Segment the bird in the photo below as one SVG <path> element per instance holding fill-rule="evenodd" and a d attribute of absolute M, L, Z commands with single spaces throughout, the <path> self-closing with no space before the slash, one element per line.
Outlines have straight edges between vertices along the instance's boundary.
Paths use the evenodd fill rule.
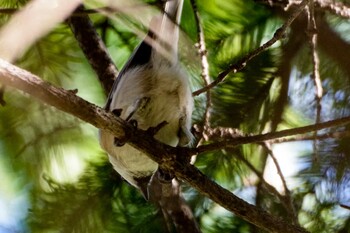
<path fill-rule="evenodd" d="M 154 16 L 150 23 L 149 31 L 144 39 L 134 51 L 118 75 L 108 96 L 105 109 L 114 113 L 121 118 L 129 122 L 133 122 L 138 129 L 146 130 L 161 125 L 153 137 L 160 142 L 174 147 L 179 146 L 188 146 L 194 138 L 191 132 L 191 118 L 194 105 L 188 75 L 180 64 L 178 52 L 179 30 L 180 19 L 183 6 L 183 0 L 167 0 L 164 5 L 164 10 L 160 16 Z M 108 153 L 109 160 L 115 170 L 130 184 L 140 190 L 146 199 L 148 199 L 148 183 L 159 167 L 157 163 L 152 160 L 142 152 L 127 144 L 120 143 L 119 139 L 106 131 L 100 130 L 99 137 L 101 147 Z"/>

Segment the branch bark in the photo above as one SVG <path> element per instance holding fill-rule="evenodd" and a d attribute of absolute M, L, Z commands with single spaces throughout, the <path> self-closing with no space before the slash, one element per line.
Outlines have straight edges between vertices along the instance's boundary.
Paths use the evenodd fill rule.
<path fill-rule="evenodd" d="M 87 15 L 82 15 L 78 16 L 72 16 L 67 20 L 79 45 L 84 53 L 90 64 L 95 71 L 107 95 L 112 87 L 115 78 L 117 77 L 118 73 L 117 69 L 108 52 L 103 42 L 98 34 L 95 29 L 91 21 Z M 74 13 L 84 12 L 85 8 L 81 6 L 76 9 Z"/>
<path fill-rule="evenodd" d="M 5 61 L 0 59 L 0 82 L 20 90 L 38 99 L 44 103 L 55 107 L 60 110 L 70 114 L 97 127 L 107 131 L 118 137 L 123 137 L 127 131 L 130 139 L 129 144 L 142 151 L 155 161 L 162 167 L 172 172 L 180 179 L 184 180 L 201 193 L 216 202 L 220 205 L 247 221 L 269 232 L 302 233 L 306 232 L 303 228 L 293 225 L 258 208 L 242 200 L 207 177 L 192 165 L 182 162 L 188 160 L 186 158 L 191 155 L 190 149 L 184 148 L 174 148 L 160 143 L 151 137 L 144 131 L 135 129 L 134 127 L 126 122 L 101 108 L 86 101 L 75 95 L 74 92 L 55 87 L 49 83 L 42 80 L 36 76 Z"/>

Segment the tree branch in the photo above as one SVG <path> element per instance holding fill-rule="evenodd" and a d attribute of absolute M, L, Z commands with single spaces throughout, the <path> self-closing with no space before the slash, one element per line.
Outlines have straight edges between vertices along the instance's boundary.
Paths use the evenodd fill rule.
<path fill-rule="evenodd" d="M 348 78 L 350 78 L 350 62 L 347 51 L 349 51 L 350 47 L 350 43 L 346 41 L 336 32 L 330 27 L 328 22 L 322 17 L 316 18 L 316 23 L 318 27 L 318 47 L 324 51 L 329 57 L 338 63 L 341 67 L 347 74 Z M 307 20 L 306 13 L 300 16 L 302 17 L 298 17 L 298 22 L 293 24 L 296 25 L 292 28 L 297 34 L 298 38 L 304 41 L 306 40 L 305 35 L 306 37 L 305 31 L 299 29 L 304 28 L 307 24 Z M 286 18 L 284 7 L 288 4 L 289 1 L 278 1 L 258 0 L 258 2 L 262 2 L 267 5 L 269 2 L 273 2 L 273 5 L 279 6 L 275 8 L 280 16 L 283 18 Z M 332 4 L 335 6 L 339 4 L 343 6 L 346 12 L 350 14 L 350 8 L 345 5 L 339 2 L 335 3 L 332 1 L 320 0 L 313 0 L 319 3 L 323 1 L 323 3 Z"/>
<path fill-rule="evenodd" d="M 226 148 L 232 148 L 242 144 L 257 143 L 276 139 L 295 135 L 299 134 L 303 134 L 328 128 L 340 126 L 350 123 L 350 115 L 349 117 L 345 117 L 316 124 L 290 129 L 274 132 L 262 134 L 245 136 L 235 137 L 229 140 L 225 140 L 221 142 L 213 143 L 207 145 L 203 145 L 193 149 L 195 152 L 192 153 L 199 153 L 216 150 Z"/>
<path fill-rule="evenodd" d="M 175 227 L 177 233 L 202 233 L 198 225 L 190 208 L 184 199 L 181 194 L 181 188 L 180 184 L 177 179 L 173 179 L 171 183 L 165 183 L 159 179 L 161 177 L 156 173 L 152 178 L 149 184 L 149 190 L 152 194 L 152 200 L 149 200 L 159 206 L 163 213 L 164 218 L 166 223 L 173 223 Z M 171 232 L 172 226 L 171 224 L 165 224 L 171 226 L 168 226 L 169 232 Z"/>
<path fill-rule="evenodd" d="M 279 138 L 271 140 L 268 141 L 273 144 L 289 142 L 301 141 L 314 140 L 315 138 L 315 136 L 313 135 L 298 135 L 294 136 L 286 138 Z M 347 137 L 350 137 L 350 131 L 335 131 L 337 132 L 332 132 L 321 134 L 316 135 L 316 138 L 318 140 L 331 139 L 339 139 Z"/>
<path fill-rule="evenodd" d="M 193 92 L 193 96 L 196 96 L 216 86 L 220 83 L 224 81 L 228 74 L 232 73 L 236 73 L 244 68 L 248 62 L 261 53 L 269 48 L 276 42 L 284 37 L 286 31 L 292 23 L 304 9 L 307 4 L 308 4 L 308 0 L 303 0 L 298 7 L 289 17 L 283 25 L 278 29 L 276 31 L 271 39 L 253 51 L 249 53 L 236 63 L 234 64 L 229 65 L 227 69 L 223 71 L 217 76 L 216 80 L 211 83 L 205 87 Z"/>
<path fill-rule="evenodd" d="M 318 39 L 317 32 L 317 27 L 315 17 L 314 4 L 314 0 L 310 0 L 307 10 L 308 16 L 308 32 L 309 44 L 311 52 L 311 56 L 313 67 L 312 73 L 311 77 L 314 83 L 315 89 L 316 111 L 316 115 L 315 124 L 319 123 L 321 119 L 321 113 L 322 107 L 321 103 L 323 95 L 322 81 L 321 80 L 319 70 L 319 58 L 317 50 L 317 43 Z M 316 138 L 317 134 L 317 130 L 313 133 L 315 138 L 313 143 L 314 153 L 314 160 L 318 160 L 318 147 Z"/>
<path fill-rule="evenodd" d="M 208 141 L 223 140 L 235 140 L 236 138 L 240 138 L 250 136 L 245 134 L 238 129 L 231 128 L 215 127 L 216 128 L 212 128 L 208 129 Z M 314 140 L 315 136 L 313 135 L 301 134 L 303 135 L 290 135 L 287 137 L 278 138 L 272 139 L 268 139 L 268 142 L 272 144 L 289 142 L 302 141 Z M 347 131 L 343 131 L 329 132 L 321 134 L 316 135 L 316 140 L 333 139 L 338 139 L 348 137 L 350 137 L 350 132 L 348 129 Z M 198 126 L 196 125 L 195 124 L 196 131 Z M 255 142 L 251 142 L 249 143 L 253 143 Z M 200 131 L 201 129 L 197 130 Z"/>
<path fill-rule="evenodd" d="M 195 167 L 182 161 L 181 158 L 190 156 L 190 150 L 186 148 L 175 148 L 162 144 L 149 136 L 146 131 L 138 130 L 121 119 L 86 101 L 75 95 L 75 93 L 56 87 L 28 72 L 10 64 L 0 58 L 0 82 L 23 91 L 45 103 L 81 119 L 118 137 L 123 137 L 127 131 L 130 136 L 129 144 L 142 151 L 162 167 L 174 173 L 179 178 L 184 180 L 203 194 L 243 219 L 261 228 L 270 232 L 301 233 L 307 232 L 303 228 L 293 225 L 262 210 L 244 201 L 208 178 Z"/>
<path fill-rule="evenodd" d="M 207 57 L 207 53 L 205 41 L 203 28 L 201 24 L 200 19 L 199 13 L 197 7 L 196 0 L 190 0 L 195 17 L 195 19 L 197 30 L 197 42 L 198 52 L 201 58 L 201 65 L 202 71 L 201 76 L 204 82 L 204 85 L 207 86 L 210 84 L 211 80 L 209 73 L 209 65 Z M 207 89 L 206 94 L 206 106 L 204 114 L 203 127 L 201 127 L 201 137 L 198 141 L 198 145 L 200 145 L 203 141 L 204 140 L 208 140 L 207 132 L 211 127 L 211 118 L 212 98 L 211 93 L 211 89 Z"/>
<path fill-rule="evenodd" d="M 287 206 L 286 210 L 294 224 L 298 224 L 298 219 L 296 211 L 294 207 L 293 200 L 290 190 L 288 188 L 286 181 L 276 157 L 275 156 L 270 144 L 271 143 L 265 142 L 263 143 L 262 144 L 263 148 L 267 151 L 274 163 L 278 174 L 279 175 L 282 182 L 283 187 L 285 192 L 285 195 L 283 200 L 285 205 Z"/>
<path fill-rule="evenodd" d="M 259 179 L 259 180 L 263 185 L 262 187 L 266 189 L 267 191 L 276 196 L 284 207 L 285 207 L 286 211 L 288 211 L 290 207 L 289 200 L 287 200 L 287 198 L 277 191 L 277 189 L 273 186 L 268 183 L 264 178 L 263 173 L 256 169 L 244 156 L 238 154 L 234 155 L 247 166 Z"/>
<path fill-rule="evenodd" d="M 103 42 L 93 26 L 92 22 L 87 15 L 80 15 L 79 17 L 73 16 L 68 19 L 69 24 L 78 43 L 84 53 L 90 64 L 95 71 L 107 95 L 112 87 L 115 78 L 117 77 L 118 73 L 117 69 L 108 52 Z M 82 5 L 76 9 L 75 13 L 85 11 L 84 7 Z"/>

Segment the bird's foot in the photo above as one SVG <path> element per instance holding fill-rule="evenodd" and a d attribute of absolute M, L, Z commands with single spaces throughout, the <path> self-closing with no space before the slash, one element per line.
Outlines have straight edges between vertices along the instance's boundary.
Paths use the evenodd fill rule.
<path fill-rule="evenodd" d="M 124 146 L 126 142 L 127 142 L 129 137 L 127 135 L 122 138 L 118 138 L 114 137 L 114 145 L 118 147 Z M 115 109 L 113 110 L 112 111 L 112 112 L 115 116 L 120 117 L 122 112 L 122 109 Z M 135 128 L 137 128 L 138 124 L 136 120 L 132 119 L 128 119 L 127 121 Z"/>

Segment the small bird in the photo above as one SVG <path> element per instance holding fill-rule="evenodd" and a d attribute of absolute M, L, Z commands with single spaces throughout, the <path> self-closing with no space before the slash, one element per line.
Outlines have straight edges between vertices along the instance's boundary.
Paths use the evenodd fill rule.
<path fill-rule="evenodd" d="M 154 17 L 151 22 L 149 31 L 146 37 L 135 50 L 117 77 L 108 98 L 105 109 L 114 112 L 124 120 L 135 122 L 139 129 L 146 130 L 152 127 L 156 127 L 165 122 L 155 134 L 154 138 L 161 142 L 171 146 L 185 146 L 189 144 L 193 137 L 190 130 L 193 107 L 193 100 L 187 75 L 179 63 L 178 54 L 179 26 L 183 4 L 183 0 L 168 0 L 165 4 L 164 12 L 161 17 Z M 157 169 L 159 165 L 141 152 L 128 144 L 120 145 L 114 136 L 104 131 L 100 131 L 100 145 L 108 153 L 110 161 L 116 171 L 128 182 L 141 190 L 144 196 L 148 198 L 147 188 L 150 179 Z"/>

